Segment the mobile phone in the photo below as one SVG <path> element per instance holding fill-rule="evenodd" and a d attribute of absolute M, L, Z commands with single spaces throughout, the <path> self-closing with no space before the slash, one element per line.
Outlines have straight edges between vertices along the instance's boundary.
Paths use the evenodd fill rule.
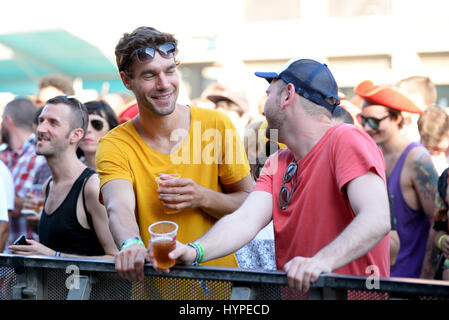
<path fill-rule="evenodd" d="M 23 233 L 20 237 L 15 240 L 13 244 L 16 245 L 29 245 L 26 240 L 26 238 L 24 234 Z"/>

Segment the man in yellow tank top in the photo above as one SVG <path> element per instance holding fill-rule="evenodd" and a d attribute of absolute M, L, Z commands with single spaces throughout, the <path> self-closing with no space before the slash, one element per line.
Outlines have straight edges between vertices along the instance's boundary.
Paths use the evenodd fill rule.
<path fill-rule="evenodd" d="M 119 275 L 130 280 L 143 280 L 143 265 L 147 260 L 149 235 L 148 228 L 154 221 L 167 220 L 176 222 L 179 227 L 177 239 L 184 243 L 192 241 L 204 233 L 221 217 L 236 210 L 244 201 L 252 188 L 248 162 L 240 139 L 229 118 L 217 111 L 182 105 L 177 103 L 179 88 L 179 76 L 177 72 L 176 47 L 177 41 L 173 36 L 149 27 L 140 27 L 121 38 L 115 49 L 117 64 L 123 84 L 134 93 L 138 105 L 139 115 L 111 131 L 100 140 L 96 157 L 101 189 L 100 200 L 104 202 L 110 218 L 110 227 L 116 243 L 122 248 L 116 258 L 116 269 Z M 218 266 L 238 266 L 233 254 L 206 264 Z M 155 180 L 160 174 L 180 174 L 181 179 L 163 180 L 159 188 Z"/>

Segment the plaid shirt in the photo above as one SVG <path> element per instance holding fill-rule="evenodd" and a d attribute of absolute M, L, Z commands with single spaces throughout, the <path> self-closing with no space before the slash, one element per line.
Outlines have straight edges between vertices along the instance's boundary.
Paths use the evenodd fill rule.
<path fill-rule="evenodd" d="M 12 174 L 15 187 L 15 193 L 20 197 L 25 197 L 27 192 L 31 188 L 37 169 L 46 162 L 45 157 L 36 155 L 35 148 L 35 140 L 36 142 L 35 134 L 31 134 L 21 147 L 15 151 L 7 149 L 0 154 L 1 159 L 8 167 Z"/>
<path fill-rule="evenodd" d="M 15 194 L 20 197 L 24 198 L 31 187 L 35 178 L 36 173 L 41 166 L 47 162 L 44 156 L 36 155 L 35 148 L 36 138 L 33 132 L 27 139 L 20 148 L 15 151 L 8 149 L 0 152 L 0 159 L 4 162 L 11 172 L 13 178 L 15 189 Z M 38 240 L 38 236 L 27 226 L 26 219 L 24 216 L 12 217 L 10 221 L 10 234 L 4 252 L 9 253 L 8 247 L 20 234 L 25 233 L 28 238 Z"/>

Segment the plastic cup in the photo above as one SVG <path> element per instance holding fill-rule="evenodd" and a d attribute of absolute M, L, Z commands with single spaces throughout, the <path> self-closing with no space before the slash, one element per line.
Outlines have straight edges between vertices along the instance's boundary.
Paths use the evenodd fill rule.
<path fill-rule="evenodd" d="M 176 260 L 168 258 L 168 254 L 175 249 L 176 245 L 176 239 L 178 227 L 176 223 L 169 221 L 162 221 L 151 224 L 149 227 L 149 231 L 151 236 L 151 243 L 153 250 L 154 257 L 157 262 L 158 268 L 167 269 L 175 265 Z"/>
<path fill-rule="evenodd" d="M 22 215 L 37 215 L 41 213 L 44 204 L 45 196 L 44 192 L 42 190 L 42 186 L 41 184 L 32 185 L 27 194 L 27 197 L 29 197 L 31 201 L 26 200 L 22 209 L 21 212 Z"/>
<path fill-rule="evenodd" d="M 169 214 L 174 214 L 179 212 L 180 210 L 169 208 L 163 205 L 163 207 L 164 213 Z M 181 178 L 181 175 L 176 173 L 173 173 L 167 174 L 164 173 L 162 174 L 165 178 L 170 177 L 170 179 L 177 179 Z M 169 180 L 167 179 L 163 179 L 159 176 L 155 178 L 155 180 L 159 188 L 159 184 L 163 181 Z M 174 202 L 173 204 L 175 204 Z"/>

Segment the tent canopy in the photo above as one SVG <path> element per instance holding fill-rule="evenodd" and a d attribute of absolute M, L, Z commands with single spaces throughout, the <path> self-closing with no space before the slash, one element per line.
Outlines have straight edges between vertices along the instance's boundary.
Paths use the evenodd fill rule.
<path fill-rule="evenodd" d="M 39 91 L 37 85 L 41 76 L 52 74 L 63 74 L 72 78 L 82 78 L 83 89 L 94 89 L 100 93 L 106 82 L 109 88 L 108 92 L 125 92 L 126 90 L 121 81 L 115 64 L 109 59 L 95 46 L 75 36 L 64 30 L 50 30 L 44 31 L 8 34 L 0 34 L 0 45 L 4 46 L 9 54 L 0 55 L 0 92 L 10 92 L 21 95 L 35 94 Z"/>

